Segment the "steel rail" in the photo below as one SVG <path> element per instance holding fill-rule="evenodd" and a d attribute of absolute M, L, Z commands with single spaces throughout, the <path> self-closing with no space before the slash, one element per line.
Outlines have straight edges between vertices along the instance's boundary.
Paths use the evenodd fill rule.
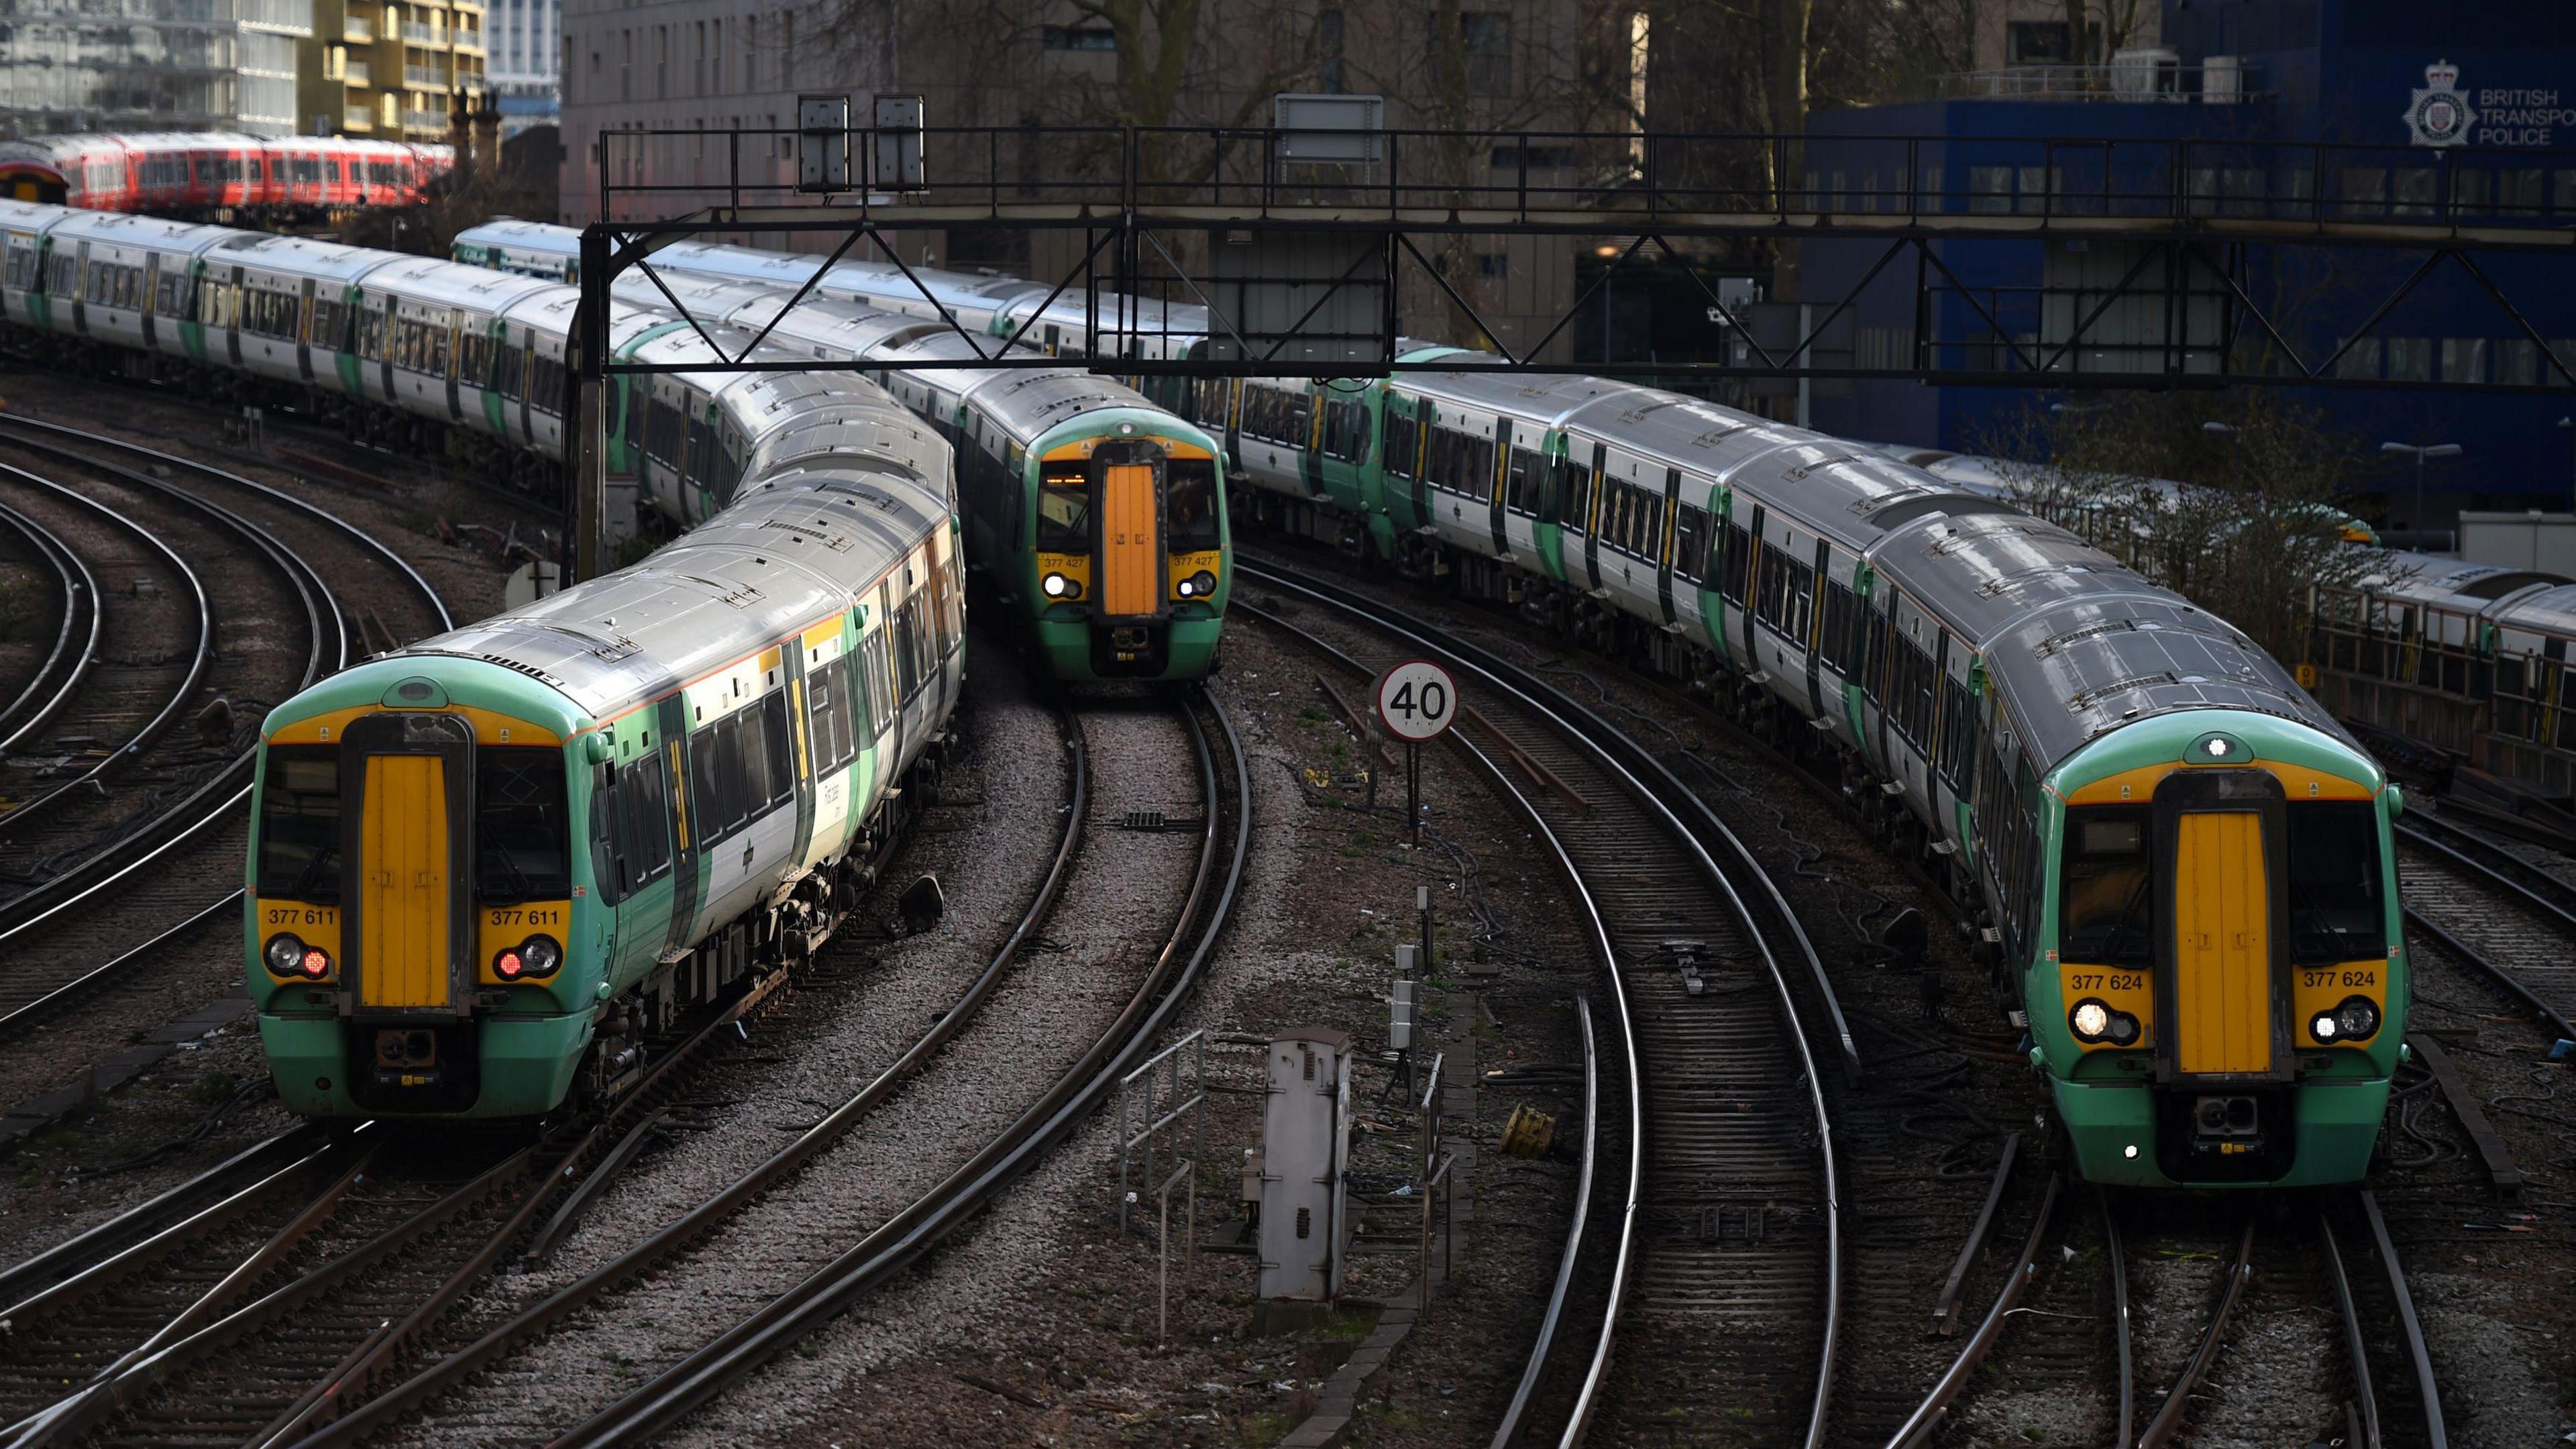
<path fill-rule="evenodd" d="M 1598 1148 L 1598 1055 L 1594 1021 L 1588 993 L 1576 993 L 1577 1014 L 1584 1048 L 1583 1075 L 1584 1127 L 1574 1209 L 1555 1281 L 1525 1368 L 1503 1417 L 1490 1441 L 1490 1449 L 1511 1449 L 1518 1439 L 1553 1350 L 1555 1335 L 1565 1312 L 1588 1227 Z"/>
<path fill-rule="evenodd" d="M 110 448 L 170 465 L 258 495 L 333 530 L 373 556 L 408 583 L 428 606 L 443 630 L 455 628 L 454 619 L 438 590 L 405 558 L 373 534 L 325 508 L 289 492 L 209 464 L 134 443 L 11 412 L 0 412 L 0 432 L 12 428 L 39 430 L 52 436 Z M 68 451 L 57 445 L 21 438 L 21 444 L 60 454 Z"/>
<path fill-rule="evenodd" d="M 37 452 L 95 469 L 178 500 L 252 536 L 306 599 L 314 643 L 308 652 L 307 681 L 352 662 L 345 612 L 315 566 L 259 523 L 163 479 L 96 458 L 62 441 L 116 450 L 245 491 L 331 530 L 389 569 L 425 606 L 443 630 L 455 624 L 443 597 L 415 567 L 376 536 L 324 508 L 285 491 L 212 466 L 135 443 L 15 414 L 0 413 L 0 437 Z M 63 1008 L 180 937 L 239 905 L 244 895 L 237 890 L 205 906 L 177 925 L 40 997 L 0 1013 L 0 1039 Z M 246 782 L 232 796 L 206 810 L 162 845 L 32 919 L 0 927 L 0 944 L 55 915 L 80 906 L 164 858 L 248 801 L 250 786 Z M 168 830 L 170 822 L 226 780 L 244 773 L 253 761 L 247 754 L 156 821 L 100 853 L 100 857 Z M 103 507 L 75 490 L 62 490 L 93 508 Z M 22 437 L 15 429 L 36 430 L 47 437 Z M 333 642 L 326 656 L 321 642 L 326 633 Z M 12 903 L 0 903 L 0 920 Z"/>
<path fill-rule="evenodd" d="M 2349 1449 L 2381 1449 L 2382 1437 L 2377 1401 L 2372 1381 L 2365 1331 L 2361 1321 L 2353 1290 L 2329 1214 L 2321 1208 L 2316 1215 L 2317 1229 L 2334 1291 L 2345 1350 L 2352 1369 L 2361 1433 L 2360 1442 Z"/>
<path fill-rule="evenodd" d="M 217 647 L 212 605 L 200 575 L 171 545 L 143 525 L 74 488 L 17 466 L 0 462 L 0 475 L 50 494 L 97 517 L 143 544 L 148 554 L 155 554 L 186 588 L 194 609 L 194 639 L 188 669 L 157 712 L 101 761 L 72 779 L 58 783 L 0 817 L 0 837 L 5 837 L 81 787 L 91 786 L 126 766 L 171 726 L 211 670 Z M 0 902 L 0 918 L 18 911 L 23 902 L 43 889 L 42 884 Z"/>
<path fill-rule="evenodd" d="M 264 1176 L 273 1160 L 305 1151 L 328 1130 L 309 1121 L 261 1141 L 113 1217 L 0 1270 L 0 1303 L 17 1301 L 39 1283 L 68 1277 L 116 1254 L 136 1240 L 158 1232 L 209 1197 L 226 1195 L 240 1178 Z"/>
<path fill-rule="evenodd" d="M 2515 974 L 2457 936 L 2444 926 L 2424 916 L 2411 906 L 2401 906 L 2403 920 L 2409 928 L 2422 931 L 2473 969 L 2486 976 L 2541 1017 L 2561 1039 L 2576 1039 L 2576 1025 Z"/>
<path fill-rule="evenodd" d="M 2114 1334 L 2118 1374 L 2118 1432 L 2115 1445 L 2125 1449 L 2133 1443 L 2135 1404 L 2131 1305 L 2123 1242 L 2108 1194 L 2098 1183 L 2093 1191 L 2103 1228 L 2113 1292 Z"/>
<path fill-rule="evenodd" d="M 1202 686 L 1182 703 L 1199 760 L 1207 803 L 1200 867 L 1161 954 L 1119 1017 L 1076 1065 L 996 1139 L 919 1201 L 845 1251 L 838 1259 L 690 1356 L 552 1442 L 559 1449 L 628 1444 L 653 1439 L 833 1318 L 968 1221 L 1040 1161 L 1096 1107 L 1185 1003 L 1231 919 L 1249 856 L 1253 816 L 1248 758 L 1229 715 Z M 1237 802 L 1231 851 L 1215 901 L 1208 901 L 1218 850 L 1219 782 L 1215 757 L 1193 704 L 1203 704 L 1222 731 Z"/>
<path fill-rule="evenodd" d="M 0 712 L 0 725 L 8 731 L 0 737 L 0 754 L 5 754 L 59 713 L 96 662 L 103 621 L 95 573 L 54 531 L 16 509 L 0 504 L 0 519 L 20 533 L 57 576 L 63 597 L 63 616 L 48 654 L 20 692 Z M 83 635 L 77 653 L 72 653 L 75 634 Z M 65 675 L 47 691 L 58 670 Z M 78 627 L 86 618 L 87 630 Z"/>
<path fill-rule="evenodd" d="M 2421 1323 L 2402 1266 L 2374 1192 L 2364 1187 L 2356 1193 L 2378 1253 L 2399 1317 L 2409 1365 L 2423 1406 L 2427 1449 L 2448 1449 L 2446 1424 L 2437 1381 Z"/>
<path fill-rule="evenodd" d="M 1612 1330 L 1626 1294 L 1635 1247 L 1636 1219 L 1643 1195 L 1645 1119 L 1640 1050 L 1632 1005 L 1605 917 L 1583 873 L 1528 794 L 1479 743 L 1454 729 L 1449 736 L 1465 751 L 1502 798 L 1512 803 L 1556 866 L 1584 917 L 1586 940 L 1610 986 L 1624 1063 L 1630 1131 L 1627 1147 L 1628 1175 L 1620 1205 L 1620 1234 L 1613 1252 L 1611 1283 L 1604 1328 L 1586 1368 L 1561 1444 L 1578 1443 L 1607 1360 Z M 1493 1440 L 1503 1446 L 1528 1431 L 1537 1387 L 1555 1350 L 1554 1338 L 1571 1293 L 1573 1271 L 1589 1230 L 1591 1188 L 1597 1150 L 1597 1057 L 1588 1000 L 1583 1000 L 1580 1014 L 1586 1040 L 1586 1141 L 1581 1194 L 1548 1306 L 1521 1381 Z M 1374 672 L 1338 646 L 1239 596 L 1229 607 L 1297 639 L 1312 649 L 1364 677 Z"/>
<path fill-rule="evenodd" d="M 2000 1335 L 2007 1318 L 2016 1309 L 2036 1276 L 2038 1256 L 2063 1185 L 2063 1175 L 2052 1171 L 2044 1189 L 2041 1204 L 2022 1251 L 1986 1316 L 1924 1399 L 1888 1441 L 1888 1449 L 1920 1449 L 1939 1428 Z"/>
<path fill-rule="evenodd" d="M 2251 1253 L 2256 1230 L 2256 1219 L 2249 1214 L 2234 1263 L 2227 1271 L 2219 1302 L 2195 1350 L 2137 1442 L 2137 1449 L 2161 1449 L 2179 1429 L 2191 1395 L 2199 1386 L 2216 1356 L 2232 1314 L 2252 1274 Z"/>
<path fill-rule="evenodd" d="M 400 1345 L 403 1333 L 427 1326 L 481 1276 L 542 1205 L 563 1189 L 567 1179 L 598 1153 L 619 1122 L 634 1123 L 647 1096 L 670 1085 L 732 1023 L 762 1001 L 779 978 L 773 977 L 697 1025 L 656 1063 L 640 1086 L 614 1102 L 568 1149 L 534 1142 L 360 1245 L 283 1283 L 252 1301 L 210 1321 L 211 1305 L 192 1305 L 148 1341 L 62 1400 L 7 1427 L 9 1449 L 34 1449 L 77 1439 L 117 1413 L 132 1410 L 196 1361 L 295 1312 L 408 1247 L 431 1237 L 464 1211 L 511 1184 L 527 1180 L 530 1188 L 498 1227 L 406 1317 L 399 1331 L 380 1326 L 368 1344 L 377 1351 Z M 326 1143 L 313 1155 L 330 1152 L 349 1141 L 355 1132 Z M 259 1276 L 236 1268 L 227 1278 L 245 1283 Z M 273 1246 L 259 1250 L 274 1259 Z"/>
<path fill-rule="evenodd" d="M 2572 941 L 2576 941 L 2576 912 L 2552 900 L 2506 872 L 2403 822 L 2395 828 L 2403 840 L 2481 878 L 2524 906 L 2554 923 Z M 2456 935 L 2408 905 L 2404 910 L 2408 922 L 2425 930 L 2473 967 L 2490 977 L 2544 1018 L 2562 1038 L 2576 1037 L 2576 1027 L 2564 1011 L 2507 968 L 2460 940 Z"/>
<path fill-rule="evenodd" d="M 1789 934 L 1829 1022 L 1829 1030 L 1847 1077 L 1856 1080 L 1863 1069 L 1862 1058 L 1829 977 L 1801 919 L 1769 873 L 1733 830 L 1697 792 L 1687 787 L 1661 759 L 1589 707 L 1531 671 L 1454 632 L 1439 629 L 1437 647 L 1419 631 L 1432 627 L 1389 611 L 1385 606 L 1341 585 L 1299 572 L 1291 585 L 1276 570 L 1294 567 L 1281 561 L 1260 559 L 1238 552 L 1238 570 L 1256 579 L 1267 577 L 1360 613 L 1429 647 L 1436 647 L 1543 713 L 1581 724 L 1580 737 L 1596 755 L 1611 751 L 1619 758 L 1621 773 L 1659 782 L 1664 788 L 1655 808 L 1670 819 L 1676 800 L 1752 878 L 1781 928 Z M 1708 848 L 1685 830 L 1696 852 L 1717 869 Z"/>
<path fill-rule="evenodd" d="M 779 1152 L 647 1239 L 478 1337 L 475 1341 L 345 1413 L 334 1412 L 364 1387 L 361 1368 L 379 1354 L 368 1346 L 334 1374 L 328 1393 L 310 1395 L 259 1437 L 260 1445 L 283 1444 L 302 1432 L 304 1445 L 354 1442 L 397 1415 L 425 1404 L 522 1339 L 545 1333 L 563 1317 L 619 1286 L 679 1250 L 846 1135 L 965 1027 L 1048 920 L 1083 846 L 1089 799 L 1087 740 L 1069 711 L 1061 717 L 1068 775 L 1063 829 L 1047 872 L 1009 935 L 960 998 L 897 1061 Z"/>
<path fill-rule="evenodd" d="M 1478 675 L 1589 754 L 1651 817 L 1659 819 L 1745 927 L 1766 968 L 1806 1085 L 1824 1195 L 1826 1301 L 1817 1379 L 1803 1445 L 1817 1449 L 1827 1431 L 1841 1330 L 1843 1261 L 1841 1207 L 1832 1120 L 1815 1054 L 1789 978 L 1732 877 L 1674 811 L 1662 791 L 1651 789 L 1622 756 L 1639 756 L 1655 777 L 1714 821 L 1713 812 L 1616 727 L 1508 661 L 1365 597 L 1306 576 L 1283 573 L 1283 565 L 1237 555 L 1238 574 L 1346 614 Z M 1822 985 L 1822 966 L 1768 874 L 1729 831 L 1742 868 L 1750 871 L 1805 949 Z M 1587 1419 L 1607 1366 L 1615 1313 L 1609 1320 L 1577 1401 L 1576 1429 Z M 1623 1288 L 1638 1201 L 1632 1192 L 1629 1223 L 1623 1228 L 1619 1286 Z M 1832 1011 L 1848 1067 L 1858 1062 L 1837 1005 Z M 1642 1173 L 1643 1152 L 1638 1153 L 1631 1174 Z M 1641 1092 L 1637 1132 L 1643 1133 Z"/>

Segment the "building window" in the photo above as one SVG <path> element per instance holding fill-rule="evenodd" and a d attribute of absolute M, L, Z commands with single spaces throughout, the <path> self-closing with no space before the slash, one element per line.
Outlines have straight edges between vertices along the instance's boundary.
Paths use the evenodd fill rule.
<path fill-rule="evenodd" d="M 1045 50 L 1113 52 L 1117 49 L 1115 30 L 1105 26 L 1076 26 L 1050 25 L 1043 28 L 1042 43 Z"/>
<path fill-rule="evenodd" d="M 1477 253 L 1478 274 L 1485 279 L 1502 280 L 1508 276 L 1508 254 L 1503 252 Z"/>
<path fill-rule="evenodd" d="M 2532 386 L 2540 382 L 2540 360 L 2537 345 L 2529 338 L 2504 339 L 2498 348 L 2495 381 L 2503 385 Z"/>
<path fill-rule="evenodd" d="M 1471 94 L 1493 95 L 1508 94 L 1512 84 L 1510 14 L 1502 12 L 1463 12 L 1459 13 L 1460 38 L 1465 59 L 1466 85 Z"/>
<path fill-rule="evenodd" d="M 1344 92 L 1346 85 L 1344 53 L 1345 11 L 1337 7 L 1321 9 L 1318 16 L 1317 48 L 1321 57 L 1319 82 L 1322 92 L 1336 94 Z"/>
<path fill-rule="evenodd" d="M 2488 341 L 2482 338 L 2444 338 L 2441 343 L 2441 379 L 2453 383 L 2483 383 L 2488 381 L 2487 368 Z"/>
<path fill-rule="evenodd" d="M 2064 21 L 2012 22 L 2006 25 L 2006 63 L 2012 65 L 2066 64 L 2074 60 L 2070 26 Z"/>
<path fill-rule="evenodd" d="M 2351 343 L 2336 362 L 2336 377 L 2344 379 L 2376 379 L 2380 377 L 2382 346 L 2380 339 L 2364 338 Z"/>
<path fill-rule="evenodd" d="M 2387 352 L 2388 362 L 2387 379 L 2393 381 L 2427 382 L 2432 380 L 2433 339 L 2419 337 L 2388 338 Z"/>
<path fill-rule="evenodd" d="M 1970 211 L 1978 213 L 2008 213 L 2012 211 L 2012 197 L 2014 189 L 2014 168 L 2002 166 L 1971 166 L 1969 170 Z"/>

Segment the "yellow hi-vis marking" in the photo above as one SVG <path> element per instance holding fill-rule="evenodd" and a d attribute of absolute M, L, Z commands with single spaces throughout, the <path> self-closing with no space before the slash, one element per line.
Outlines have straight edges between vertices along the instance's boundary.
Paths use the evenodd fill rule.
<path fill-rule="evenodd" d="M 361 993 L 364 1004 L 376 1007 L 443 1007 L 449 1004 L 449 836 L 443 759 L 429 755 L 379 755 L 366 758 L 362 860 L 364 903 L 361 915 Z"/>
<path fill-rule="evenodd" d="M 2183 813 L 2176 850 L 2175 940 L 2178 1066 L 2184 1073 L 2259 1073 L 2271 1070 L 2273 1038 L 2269 936 L 2269 895 L 2260 816 L 2243 810 Z"/>

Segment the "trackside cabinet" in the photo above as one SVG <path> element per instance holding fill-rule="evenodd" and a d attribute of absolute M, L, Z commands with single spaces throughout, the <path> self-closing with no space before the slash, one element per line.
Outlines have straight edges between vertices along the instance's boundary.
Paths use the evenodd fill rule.
<path fill-rule="evenodd" d="M 1260 1295 L 1265 1298 L 1331 1301 L 1339 1291 L 1346 1235 L 1344 1181 L 1348 1158 L 1352 1048 L 1348 1032 L 1318 1026 L 1288 1028 L 1269 1043 L 1263 1126 L 1260 1228 Z"/>

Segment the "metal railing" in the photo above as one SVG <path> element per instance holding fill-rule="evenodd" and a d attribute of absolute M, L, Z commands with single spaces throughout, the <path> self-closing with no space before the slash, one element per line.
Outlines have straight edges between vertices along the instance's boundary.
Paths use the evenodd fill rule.
<path fill-rule="evenodd" d="M 348 43 L 372 43 L 376 36 L 370 19 L 350 14 L 343 20 L 343 40 Z"/>
<path fill-rule="evenodd" d="M 853 167 L 846 203 L 978 208 L 999 219 L 1039 208 L 1089 210 L 1060 224 L 1097 224 L 1104 216 L 1218 212 L 1243 217 L 1333 209 L 1343 220 L 1450 218 L 1454 227 L 1539 224 L 1592 232 L 1790 217 L 1870 218 L 1878 231 L 1945 218 L 1980 216 L 2167 224 L 2226 219 L 2305 227 L 2347 221 L 2450 227 L 2553 228 L 2576 222 L 2576 149 L 2482 147 L 2472 152 L 2393 145 L 2191 138 L 1443 131 L 1285 131 L 1263 127 L 931 127 L 921 133 L 927 183 L 901 196 L 865 195 L 874 128 L 804 135 L 790 128 L 652 129 L 604 132 L 597 155 L 602 217 L 630 221 L 670 215 L 681 196 L 739 206 L 814 204 L 769 159 L 802 147 L 847 144 Z M 1372 152 L 1374 160 L 1329 163 L 1298 159 L 1332 138 Z M 702 145 L 716 182 L 680 179 Z"/>
<path fill-rule="evenodd" d="M 1120 1229 L 1127 1230 L 1138 1195 L 1130 1186 L 1132 1167 L 1141 1155 L 1141 1182 L 1154 1185 L 1157 1149 L 1168 1137 L 1167 1155 L 1179 1159 L 1181 1122 L 1188 1117 L 1194 1133 L 1188 1161 L 1205 1161 L 1205 1030 L 1191 1032 L 1137 1066 L 1118 1081 L 1118 1129 L 1114 1151 L 1118 1176 L 1116 1196 Z M 1160 1190 L 1167 1195 L 1171 1184 L 1163 1183 Z"/>
<path fill-rule="evenodd" d="M 2268 93 L 2250 86 L 2248 68 L 2237 64 L 2187 66 L 2140 57 L 2133 61 L 2104 64 L 2025 64 L 1945 74 L 1938 78 L 1938 94 L 1945 99 L 1986 99 L 2071 102 L 2238 104 L 2270 97 Z"/>

